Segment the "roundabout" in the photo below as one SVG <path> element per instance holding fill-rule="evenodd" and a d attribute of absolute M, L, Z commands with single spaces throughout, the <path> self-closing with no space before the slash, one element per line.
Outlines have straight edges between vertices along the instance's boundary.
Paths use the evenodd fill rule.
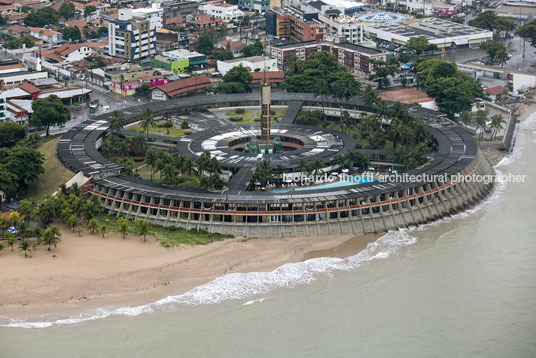
<path fill-rule="evenodd" d="M 326 113 L 339 113 L 341 107 L 355 116 L 367 111 L 362 99 L 356 97 L 344 103 L 332 98 L 319 99 L 312 94 L 294 93 L 276 93 L 271 96 L 271 104 L 288 107 L 280 122 L 263 131 L 263 124 L 234 125 L 202 116 L 198 131 L 182 138 L 148 135 L 150 142 L 166 141 L 169 150 L 196 160 L 205 152 L 216 158 L 229 177 L 225 190 L 211 191 L 162 184 L 121 174 L 122 167 L 104 158 L 98 150 L 106 136 L 111 134 L 106 114 L 85 122 L 66 133 L 59 142 L 57 153 L 63 164 L 74 172 L 82 172 L 91 179 L 86 191 L 99 197 L 109 213 L 133 219 L 143 218 L 155 224 L 252 237 L 296 236 L 326 234 L 381 232 L 420 224 L 455 213 L 473 205 L 487 195 L 492 188 L 490 183 L 466 182 L 459 179 L 474 174 L 493 174 L 493 169 L 480 152 L 474 139 L 464 129 L 445 120 L 443 114 L 418 107 L 407 107 L 409 115 L 424 120 L 437 148 L 425 164 L 406 173 L 414 175 L 427 174 L 418 180 L 354 182 L 349 185 L 312 187 L 307 190 L 275 191 L 250 191 L 252 177 L 257 165 L 264 161 L 283 166 L 288 173 L 296 173 L 301 161 L 311 162 L 319 158 L 328 170 L 340 170 L 332 161 L 337 154 L 366 153 L 357 149 L 354 138 L 332 129 L 293 124 L 301 108 L 325 108 Z M 124 113 L 127 123 L 136 122 L 145 108 L 149 107 L 156 116 L 194 116 L 201 111 L 213 108 L 259 105 L 259 94 L 234 95 L 190 97 L 128 108 Z M 450 178 L 446 181 L 433 179 L 440 176 Z"/>

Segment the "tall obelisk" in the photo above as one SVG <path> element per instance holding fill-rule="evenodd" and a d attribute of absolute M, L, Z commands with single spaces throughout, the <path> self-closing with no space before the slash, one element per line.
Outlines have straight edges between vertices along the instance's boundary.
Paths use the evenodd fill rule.
<path fill-rule="evenodd" d="M 267 82 L 265 77 L 262 85 L 261 92 L 261 142 L 264 144 L 270 144 L 270 127 L 271 107 L 271 85 Z"/>

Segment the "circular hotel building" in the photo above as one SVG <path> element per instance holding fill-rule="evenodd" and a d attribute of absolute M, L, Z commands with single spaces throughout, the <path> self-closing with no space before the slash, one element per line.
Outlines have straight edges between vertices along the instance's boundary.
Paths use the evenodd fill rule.
<path fill-rule="evenodd" d="M 260 124 L 239 125 L 207 114 L 208 109 L 247 107 L 259 108 L 259 94 L 209 95 L 183 98 L 127 108 L 123 112 L 127 123 L 135 123 L 148 106 L 155 115 L 179 119 L 183 116 L 200 116 L 195 133 L 179 138 L 149 134 L 152 145 L 196 159 L 204 152 L 208 152 L 219 161 L 228 178 L 226 188 L 218 192 L 165 185 L 121 174 L 122 167 L 105 159 L 98 150 L 105 137 L 111 134 L 107 114 L 100 115 L 73 128 L 62 137 L 57 148 L 58 157 L 66 167 L 75 172 L 83 172 L 90 180 L 86 190 L 100 198 L 103 206 L 110 213 L 133 219 L 144 219 L 154 224 L 204 230 L 211 232 L 252 237 L 269 237 L 381 232 L 425 223 L 466 209 L 485 197 L 493 187 L 490 183 L 462 180 L 472 175 L 488 175 L 493 173 L 492 167 L 482 154 L 472 136 L 462 128 L 446 120 L 442 113 L 415 106 L 407 106 L 409 114 L 424 120 L 437 149 L 421 167 L 407 172 L 404 180 L 379 180 L 360 182 L 336 182 L 323 185 L 300 186 L 289 183 L 285 188 L 261 190 L 252 179 L 256 165 L 265 159 L 275 166 L 283 165 L 289 175 L 299 175 L 300 162 L 321 159 L 325 164 L 324 171 L 331 172 L 341 169 L 331 163 L 335 155 L 353 152 L 377 155 L 382 151 L 357 150 L 353 137 L 331 129 L 294 124 L 300 109 L 325 109 L 326 114 L 333 117 L 340 116 L 341 107 L 354 117 L 366 111 L 364 102 L 359 96 L 343 103 L 331 98 L 320 99 L 311 94 L 279 92 L 270 96 L 269 90 L 261 98 Z M 278 124 L 270 123 L 271 108 L 283 105 L 286 109 Z M 138 134 L 124 129 L 121 134 Z"/>

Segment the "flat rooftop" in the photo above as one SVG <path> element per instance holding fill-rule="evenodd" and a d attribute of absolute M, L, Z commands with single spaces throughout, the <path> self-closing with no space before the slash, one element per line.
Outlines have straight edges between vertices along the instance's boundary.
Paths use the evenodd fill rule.
<path fill-rule="evenodd" d="M 396 23 L 388 23 L 375 25 L 367 27 L 367 31 L 372 31 L 376 29 L 388 32 L 409 38 L 414 37 L 425 37 L 431 39 L 437 39 L 449 37 L 456 37 L 472 35 L 481 33 L 483 34 L 490 31 L 441 19 L 433 18 L 425 18 L 413 23 L 404 23 L 400 22 Z"/>
<path fill-rule="evenodd" d="M 283 41 L 272 43 L 272 47 L 280 49 L 284 49 L 298 47 L 303 46 L 320 45 L 324 45 L 335 46 L 345 48 L 351 50 L 369 54 L 377 54 L 382 53 L 382 51 L 359 45 L 352 44 L 348 43 L 342 43 L 334 44 L 317 40 L 311 40 L 313 41 L 295 42 L 291 42 Z"/>

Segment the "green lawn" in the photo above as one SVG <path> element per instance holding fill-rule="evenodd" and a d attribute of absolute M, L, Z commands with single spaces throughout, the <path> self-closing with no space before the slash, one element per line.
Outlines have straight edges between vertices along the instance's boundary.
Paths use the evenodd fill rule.
<path fill-rule="evenodd" d="M 160 121 L 162 122 L 157 122 L 157 126 L 151 126 L 149 129 L 149 134 L 157 135 L 161 135 L 180 138 L 192 133 L 190 129 L 183 129 L 179 128 L 175 123 L 174 126 L 175 127 L 167 128 L 162 125 L 166 122 Z M 140 127 L 136 127 L 134 128 L 129 128 L 129 130 L 135 131 L 143 134 L 147 133 Z"/>
<path fill-rule="evenodd" d="M 55 192 L 61 184 L 63 184 L 73 177 L 75 174 L 63 166 L 56 156 L 56 148 L 61 136 L 42 138 L 37 149 L 44 155 L 45 160 L 43 165 L 45 170 L 44 174 L 40 175 L 38 179 L 34 182 L 29 184 L 28 192 L 25 199 L 27 199 L 39 201 Z"/>
<path fill-rule="evenodd" d="M 228 118 L 228 121 L 230 117 L 242 117 L 242 120 L 238 121 L 231 121 L 232 123 L 241 124 L 259 124 L 260 120 L 261 113 L 259 112 L 254 113 L 245 109 L 243 113 L 237 113 L 235 109 L 224 113 Z M 285 110 L 281 109 L 272 109 L 273 113 L 271 123 L 279 123 L 278 119 L 282 117 L 285 113 Z"/>
<path fill-rule="evenodd" d="M 162 246 L 168 248 L 178 246 L 182 244 L 189 245 L 204 245 L 229 238 L 235 237 L 231 235 L 212 234 L 202 230 L 187 230 L 175 227 L 165 227 L 157 225 L 150 225 L 150 230 L 151 234 L 148 236 L 153 236 Z M 116 222 L 117 218 L 111 215 L 103 214 L 98 219 L 101 224 L 106 222 L 108 219 L 108 224 L 111 232 L 118 233 Z M 133 222 L 129 220 L 129 231 L 126 239 L 136 237 L 137 237 Z"/>

